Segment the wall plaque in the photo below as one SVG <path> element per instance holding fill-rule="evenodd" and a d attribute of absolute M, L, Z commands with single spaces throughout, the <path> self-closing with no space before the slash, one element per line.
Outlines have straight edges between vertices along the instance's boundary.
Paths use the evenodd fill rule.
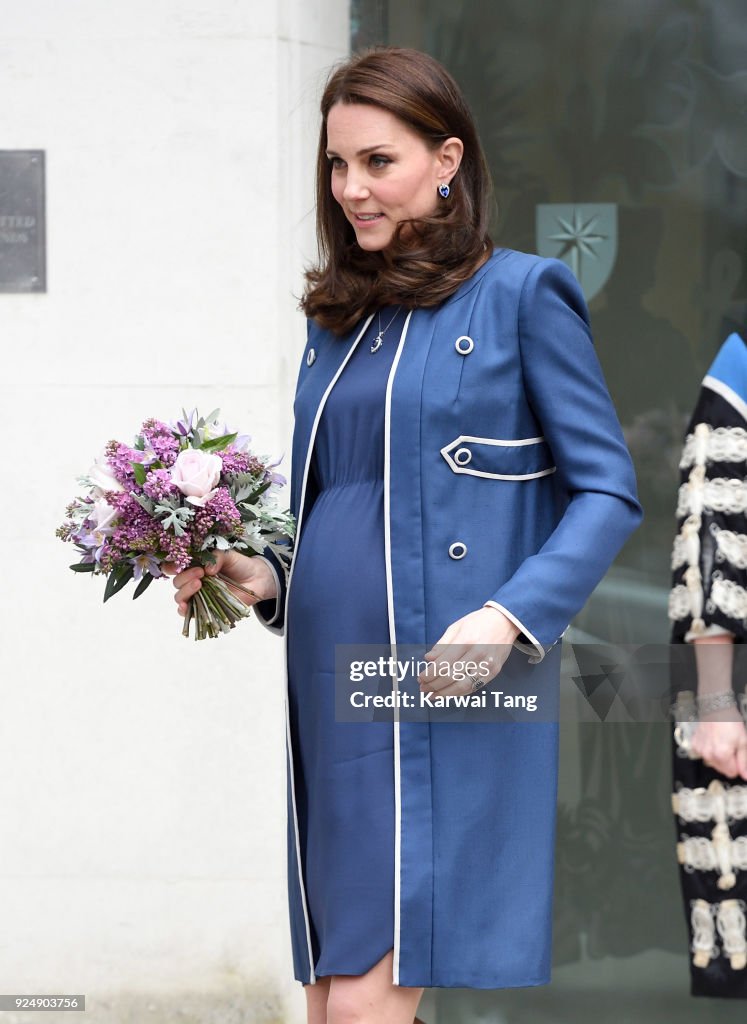
<path fill-rule="evenodd" d="M 0 150 L 0 292 L 46 292 L 45 204 L 44 185 L 44 150 Z"/>

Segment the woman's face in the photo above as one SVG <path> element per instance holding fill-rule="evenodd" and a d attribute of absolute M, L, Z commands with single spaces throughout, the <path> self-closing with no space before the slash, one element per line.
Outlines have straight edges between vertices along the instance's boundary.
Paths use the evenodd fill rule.
<path fill-rule="evenodd" d="M 370 104 L 349 104 L 340 102 L 332 106 L 327 116 L 327 155 L 330 160 L 332 194 L 355 229 L 358 245 L 368 251 L 382 250 L 390 243 L 397 224 L 402 220 L 426 216 L 434 213 L 438 202 L 447 202 L 437 192 L 439 184 L 449 183 L 458 168 L 463 149 L 461 140 L 449 138 L 435 150 L 428 148 L 422 138 L 390 112 Z"/>

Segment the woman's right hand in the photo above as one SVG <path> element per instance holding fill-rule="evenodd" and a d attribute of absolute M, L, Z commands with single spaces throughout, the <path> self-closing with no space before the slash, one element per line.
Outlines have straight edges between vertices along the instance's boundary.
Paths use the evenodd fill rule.
<path fill-rule="evenodd" d="M 201 579 L 205 574 L 212 575 L 219 573 L 230 578 L 239 584 L 255 592 L 258 596 L 254 598 L 240 590 L 232 588 L 231 592 L 244 603 L 250 606 L 260 601 L 278 597 L 277 586 L 272 570 L 262 558 L 249 557 L 235 551 L 215 551 L 216 563 L 201 567 L 190 567 L 175 575 L 175 566 L 171 563 L 164 563 L 161 568 L 168 575 L 173 575 L 173 584 L 177 591 L 174 596 L 180 616 L 186 616 L 188 602 L 201 587 Z"/>

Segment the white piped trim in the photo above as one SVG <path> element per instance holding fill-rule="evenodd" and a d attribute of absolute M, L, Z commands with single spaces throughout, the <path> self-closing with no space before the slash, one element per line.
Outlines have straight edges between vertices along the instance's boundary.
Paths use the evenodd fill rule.
<path fill-rule="evenodd" d="M 393 383 L 412 315 L 412 309 L 406 317 L 387 382 L 385 401 L 384 442 L 384 536 L 388 623 L 392 656 L 396 664 L 397 654 L 396 627 L 394 607 L 391 551 L 391 499 L 390 486 L 391 464 L 391 396 Z M 400 721 L 398 703 L 394 708 L 393 727 L 395 820 L 394 863 L 394 919 L 392 983 L 399 986 L 401 914 L 401 837 L 402 821 L 400 738 Z M 393 676 L 394 688 L 398 691 L 397 679 Z"/>
<path fill-rule="evenodd" d="M 273 625 L 278 618 L 280 613 L 282 590 L 280 580 L 276 569 L 272 562 L 264 556 L 260 555 L 255 555 L 251 557 L 263 560 L 272 572 L 276 584 L 277 592 L 274 613 L 271 618 L 266 618 L 258 609 L 259 602 L 252 606 L 255 615 L 261 625 L 278 635 L 283 635 L 283 627 L 278 627 Z"/>
<path fill-rule="evenodd" d="M 502 605 L 492 600 L 485 601 L 483 607 L 492 607 L 500 611 L 516 625 L 524 635 L 528 637 L 534 646 L 532 647 L 520 641 L 515 640 L 513 646 L 530 656 L 528 661 L 532 664 L 537 664 L 542 661 L 545 656 L 546 652 L 544 648 L 523 623 L 522 623 L 509 611 Z"/>
<path fill-rule="evenodd" d="M 478 444 L 502 447 L 521 447 L 529 445 L 534 445 L 544 442 L 544 437 L 506 440 L 465 435 L 459 435 L 456 439 L 440 449 L 441 454 L 454 472 L 486 478 L 508 480 L 529 480 L 545 476 L 557 471 L 555 466 L 537 472 L 525 474 L 505 474 L 495 473 L 466 468 L 467 463 L 458 463 L 451 453 L 454 448 L 465 442 L 472 442 Z M 470 449 L 460 447 L 455 455 Z"/>
<path fill-rule="evenodd" d="M 289 597 L 296 562 L 294 558 L 291 563 L 286 592 L 286 641 L 284 645 L 285 659 L 285 680 L 286 734 L 288 750 L 294 827 L 299 885 L 305 922 L 309 968 L 310 984 L 316 984 L 307 899 L 301 866 L 300 836 L 295 795 L 295 780 L 292 750 L 290 722 L 288 665 L 288 624 L 290 605 Z M 316 433 L 327 398 L 372 320 L 375 314 L 371 314 L 366 320 L 360 332 L 353 342 L 321 398 L 314 419 L 307 449 L 299 505 L 299 514 L 296 526 L 296 545 L 300 540 L 304 512 L 305 498 Z"/>
<path fill-rule="evenodd" d="M 739 412 L 743 419 L 747 420 L 747 403 L 730 387 L 720 380 L 710 375 L 706 375 L 703 380 L 702 385 L 708 388 L 718 394 L 723 398 L 735 409 Z"/>

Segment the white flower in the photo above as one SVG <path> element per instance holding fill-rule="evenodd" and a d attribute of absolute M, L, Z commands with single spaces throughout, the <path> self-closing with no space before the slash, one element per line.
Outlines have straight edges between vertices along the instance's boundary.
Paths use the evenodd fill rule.
<path fill-rule="evenodd" d="M 100 496 L 107 491 L 123 492 L 125 489 L 116 478 L 113 473 L 103 448 L 101 452 L 88 472 L 88 477 L 93 485 L 96 492 Z"/>
<path fill-rule="evenodd" d="M 110 532 L 119 513 L 117 509 L 113 508 L 102 498 L 98 498 L 94 503 L 93 512 L 88 517 L 97 532 L 101 532 L 105 531 Z"/>
<path fill-rule="evenodd" d="M 222 470 L 222 461 L 219 456 L 190 448 L 180 452 L 171 470 L 171 479 L 191 504 L 202 506 L 214 495 Z"/>

